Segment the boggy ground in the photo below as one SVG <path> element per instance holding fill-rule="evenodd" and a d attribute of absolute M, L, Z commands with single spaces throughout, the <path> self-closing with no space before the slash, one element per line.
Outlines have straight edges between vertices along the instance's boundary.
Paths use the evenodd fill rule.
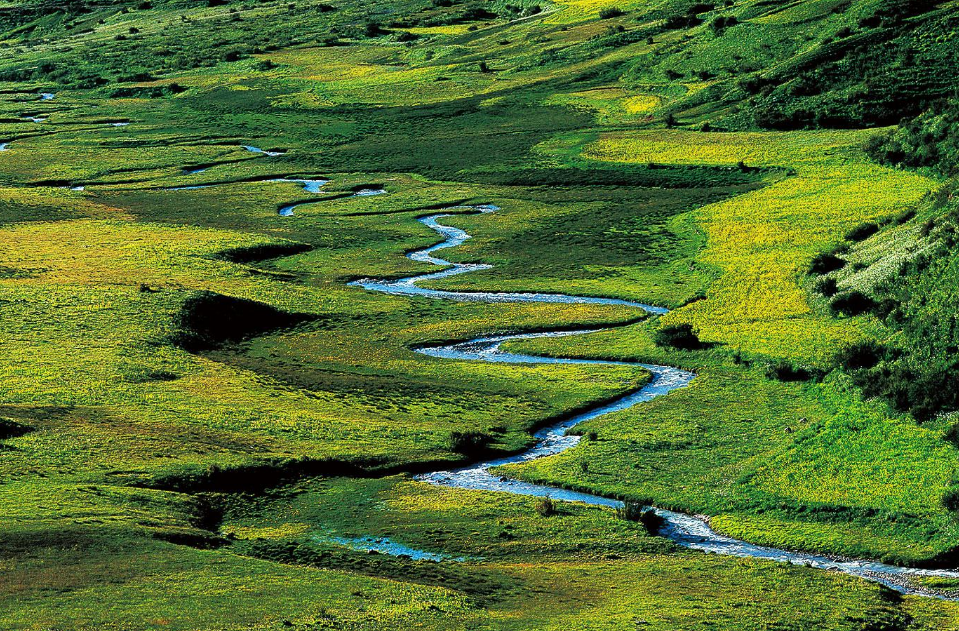
<path fill-rule="evenodd" d="M 320 48 L 310 32 L 267 54 L 131 82 L 132 93 L 58 88 L 53 100 L 35 100 L 49 79 L 11 80 L 1 105 L 7 150 L 0 153 L 1 304 L 0 621 L 10 629 L 394 629 L 955 628 L 955 604 L 899 595 L 872 583 L 806 568 L 682 552 L 608 510 L 571 505 L 542 517 L 531 499 L 437 488 L 410 480 L 409 473 L 480 456 L 450 449 L 453 432 L 480 432 L 492 452 L 526 447 L 532 427 L 638 387 L 648 375 L 629 367 L 487 365 L 429 359 L 409 347 L 492 332 L 628 323 L 589 337 L 522 342 L 523 350 L 650 361 L 696 369 L 692 387 L 582 428 L 596 435 L 564 455 L 510 470 L 511 474 L 710 515 L 714 528 L 750 541 L 913 564 L 950 559 L 957 525 L 939 499 L 958 475 L 955 447 L 940 437 L 949 419 L 920 424 L 861 396 L 842 373 L 794 383 L 767 378 L 766 364 L 786 360 L 826 371 L 838 346 L 884 334 L 872 315 L 835 318 L 810 288 L 808 262 L 862 222 L 897 216 L 939 185 L 935 177 L 871 165 L 859 150 L 867 132 L 722 133 L 659 129 L 658 109 L 706 87 L 687 79 L 621 87 L 611 73 L 639 50 L 682 46 L 678 31 L 592 54 L 606 27 L 590 3 L 576 2 L 512 25 L 479 21 L 409 28 L 428 40 L 406 48 L 390 40 Z M 415 218 L 448 206 L 487 201 L 502 211 L 448 220 L 475 236 L 449 257 L 495 264 L 494 270 L 443 282 L 445 288 L 556 291 L 627 298 L 675 308 L 667 317 L 636 320 L 635 312 L 614 307 L 451 303 L 367 294 L 346 281 L 425 271 L 401 254 L 436 240 Z M 130 46 L 116 34 L 151 44 L 230 18 L 229 7 L 185 7 L 159 6 L 106 17 L 104 27 L 68 35 L 77 50 Z M 378 537 L 468 560 L 435 563 L 368 554 L 337 543 L 333 538 Z M 692 322 L 709 349 L 682 351 L 652 344 L 658 326 Z M 696 105 L 680 118 L 693 124 L 728 112 L 728 104 Z M 275 177 L 331 179 L 317 195 Z M 268 8 L 243 10 L 240 29 L 267 22 Z M 276 212 L 288 202 L 315 199 L 286 218 Z M 548 51 L 557 38 L 570 47 L 562 64 Z M 386 195 L 353 198 L 355 189 L 383 187 Z M 32 55 L 67 54 L 37 40 Z M 350 2 L 335 20 L 367 11 Z M 247 151 L 244 144 L 284 153 L 273 157 Z M 98 72 L 115 62 L 89 53 Z M 477 69 L 486 57 L 497 73 Z"/>

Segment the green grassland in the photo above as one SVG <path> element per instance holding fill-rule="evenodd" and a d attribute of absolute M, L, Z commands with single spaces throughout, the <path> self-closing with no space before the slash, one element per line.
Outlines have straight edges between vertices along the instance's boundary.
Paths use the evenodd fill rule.
<path fill-rule="evenodd" d="M 0 179 L 0 627 L 12 629 L 959 629 L 959 607 L 827 571 L 687 552 L 604 509 L 568 504 L 544 518 L 532 499 L 435 487 L 412 480 L 411 473 L 474 460 L 450 441 L 454 432 L 480 432 L 494 455 L 530 446 L 533 428 L 638 388 L 649 373 L 629 366 L 502 365 L 429 359 L 410 347 L 495 332 L 618 324 L 601 334 L 513 343 L 524 351 L 661 363 L 696 370 L 693 386 L 637 408 L 593 420 L 580 429 L 596 436 L 561 455 L 508 469 L 511 475 L 708 515 L 715 530 L 758 543 L 908 564 L 954 564 L 959 523 L 950 497 L 959 481 L 959 456 L 948 401 L 918 409 L 912 395 L 898 398 L 877 375 L 929 365 L 955 352 L 955 333 L 938 328 L 936 315 L 955 311 L 954 203 L 938 160 L 879 160 L 862 149 L 881 127 L 918 112 L 953 88 L 958 4 L 911 2 L 690 3 L 338 1 L 52 3 L 35 0 L 0 5 Z M 633 299 L 674 309 L 664 317 L 638 317 L 634 309 L 601 306 L 457 303 L 371 294 L 345 284 L 361 277 L 398 277 L 428 270 L 402 254 L 437 241 L 416 219 L 444 207 L 493 202 L 501 211 L 446 219 L 474 236 L 448 258 L 493 263 L 495 269 L 442 281 L 436 288 L 542 291 Z M 417 561 L 351 550 L 333 537 L 382 537 L 467 561 Z M 834 278 L 839 296 L 857 290 L 896 301 L 901 319 L 873 310 L 844 316 L 819 287 Z M 654 344 L 658 328 L 692 324 L 705 348 L 685 351 Z M 865 369 L 842 364 L 840 350 L 873 342 L 898 352 Z M 812 275 L 809 266 L 826 251 L 840 252 L 848 266 Z M 329 178 L 319 194 L 276 178 Z M 805 371 L 801 380 L 772 379 L 783 365 Z M 883 132 L 907 146 L 914 127 Z M 850 240 L 850 231 L 875 223 L 875 235 Z M 907 296 L 889 279 L 916 278 Z M 384 188 L 384 196 L 353 197 L 362 188 Z M 282 218 L 280 206 L 310 200 Z"/>

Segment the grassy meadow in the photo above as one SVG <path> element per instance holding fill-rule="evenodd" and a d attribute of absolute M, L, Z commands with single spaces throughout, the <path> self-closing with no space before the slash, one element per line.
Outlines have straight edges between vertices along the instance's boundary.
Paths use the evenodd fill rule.
<path fill-rule="evenodd" d="M 545 516 L 533 498 L 431 486 L 412 475 L 519 451 L 533 444 L 532 430 L 642 387 L 650 373 L 633 366 L 495 364 L 427 358 L 412 348 L 495 333 L 617 325 L 585 336 L 511 342 L 512 351 L 676 365 L 698 373 L 691 387 L 576 428 L 588 437 L 564 454 L 504 468 L 503 474 L 707 516 L 716 531 L 755 543 L 909 565 L 953 567 L 957 559 L 959 458 L 954 407 L 891 390 L 889 374 L 929 376 L 955 351 L 955 329 L 937 324 L 953 308 L 955 200 L 938 156 L 904 166 L 876 156 L 875 134 L 886 134 L 885 156 L 920 132 L 891 125 L 918 113 L 917 84 L 930 101 L 951 93 L 959 4 L 728 1 L 726 4 L 436 0 L 47 2 L 30 0 L 0 5 L 0 563 L 0 627 L 13 630 L 748 629 L 918 630 L 959 628 L 956 602 L 902 595 L 876 583 L 811 568 L 690 552 L 607 509 L 567 503 Z M 618 306 L 454 302 L 373 294 L 346 284 L 358 278 L 398 278 L 431 270 L 403 255 L 438 241 L 417 219 L 447 207 L 472 239 L 441 257 L 495 267 L 431 284 L 439 289 L 550 292 L 629 299 L 672 309 L 661 317 Z M 387 540 L 444 557 L 434 561 L 367 552 L 349 541 Z M 686 324 L 696 333 L 695 349 L 662 344 L 662 331 Z M 482 436 L 483 450 L 462 449 L 455 436 Z M 878 356 L 868 367 L 848 359 L 864 347 Z M 493 214 L 468 214 L 463 205 L 499 205 Z M 316 193 L 304 189 L 303 180 L 329 180 Z M 928 578 L 931 587 L 953 593 L 955 584 Z M 864 291 L 869 308 L 848 307 Z"/>

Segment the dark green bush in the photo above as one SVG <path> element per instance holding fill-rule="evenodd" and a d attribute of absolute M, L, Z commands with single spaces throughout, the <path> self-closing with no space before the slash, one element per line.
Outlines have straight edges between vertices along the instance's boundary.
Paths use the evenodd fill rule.
<path fill-rule="evenodd" d="M 455 431 L 450 434 L 449 443 L 449 447 L 451 451 L 468 456 L 475 456 L 480 455 L 486 452 L 489 444 L 493 441 L 493 437 L 486 433 L 478 431 Z"/>
<path fill-rule="evenodd" d="M 876 366 L 882 360 L 890 357 L 890 350 L 872 339 L 867 341 L 859 342 L 843 349 L 837 354 L 837 361 L 844 368 L 848 370 L 856 370 L 872 368 Z"/>
<path fill-rule="evenodd" d="M 625 500 L 622 505 L 616 509 L 617 516 L 621 519 L 642 524 L 648 533 L 653 535 L 657 534 L 664 523 L 664 519 L 653 510 L 647 507 L 652 503 L 651 500 Z"/>
<path fill-rule="evenodd" d="M 872 298 L 859 291 L 849 291 L 836 296 L 830 304 L 831 311 L 835 314 L 840 314 L 848 316 L 855 316 L 867 313 L 876 309 L 878 305 Z"/>
<path fill-rule="evenodd" d="M 205 291 L 195 293 L 184 302 L 176 321 L 176 331 L 172 337 L 175 344 L 193 352 L 214 348 L 226 344 L 238 342 L 277 329 L 291 327 L 314 318 L 310 315 L 284 312 L 267 304 Z"/>
<path fill-rule="evenodd" d="M 840 258 L 833 253 L 820 253 L 814 257 L 810 264 L 809 272 L 813 274 L 826 274 L 843 268 L 847 263 L 844 259 Z"/>
<path fill-rule="evenodd" d="M 915 118 L 904 123 L 894 130 L 878 134 L 867 141 L 863 148 L 873 159 L 886 164 L 914 167 L 932 167 L 947 175 L 959 173 L 959 98 L 948 101 L 940 100 L 935 102 L 926 112 Z"/>
<path fill-rule="evenodd" d="M 719 16 L 710 21 L 710 27 L 714 34 L 718 35 L 722 35 L 726 29 L 734 26 L 739 23 L 737 18 L 734 16 Z"/>
<path fill-rule="evenodd" d="M 766 365 L 765 374 L 767 378 L 783 382 L 795 382 L 808 381 L 820 376 L 818 372 L 806 367 L 796 365 L 784 360 L 780 360 Z"/>
<path fill-rule="evenodd" d="M 857 226 L 849 231 L 845 237 L 847 240 L 856 242 L 865 240 L 879 231 L 879 225 L 874 222 L 867 222 Z"/>
<path fill-rule="evenodd" d="M 815 286 L 816 291 L 826 297 L 834 297 L 838 292 L 838 284 L 835 278 L 827 277 L 828 278 L 823 278 L 818 281 Z"/>
<path fill-rule="evenodd" d="M 685 350 L 697 350 L 705 347 L 693 329 L 692 325 L 684 323 L 685 324 L 669 325 L 665 326 L 657 330 L 654 334 L 654 341 L 656 345 L 664 347 L 670 347 Z"/>
<path fill-rule="evenodd" d="M 29 427 L 11 419 L 0 417 L 0 440 L 3 440 L 20 436 L 33 431 L 33 428 Z"/>
<path fill-rule="evenodd" d="M 954 512 L 959 511 L 959 488 L 951 488 L 944 493 L 941 499 L 942 506 L 948 510 Z"/>
<path fill-rule="evenodd" d="M 621 16 L 625 14 L 623 10 L 618 7 L 613 6 L 611 7 L 607 7 L 600 9 L 599 14 L 600 19 L 609 19 Z"/>

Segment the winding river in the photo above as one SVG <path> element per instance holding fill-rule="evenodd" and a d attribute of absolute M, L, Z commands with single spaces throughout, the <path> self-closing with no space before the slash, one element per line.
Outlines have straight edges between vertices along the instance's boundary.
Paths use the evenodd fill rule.
<path fill-rule="evenodd" d="M 454 469 L 421 474 L 416 479 L 433 484 L 456 488 L 503 492 L 521 495 L 545 497 L 613 508 L 623 505 L 620 501 L 601 496 L 515 480 L 491 472 L 491 468 L 528 461 L 560 453 L 575 446 L 581 438 L 566 431 L 584 421 L 629 408 L 687 386 L 695 378 L 694 374 L 677 368 L 637 363 L 550 357 L 512 353 L 501 349 L 505 341 L 590 334 L 599 329 L 583 329 L 533 333 L 486 336 L 458 343 L 418 347 L 413 350 L 422 354 L 443 359 L 511 363 L 625 365 L 640 366 L 653 373 L 651 381 L 640 390 L 540 430 L 535 434 L 536 444 L 522 453 Z M 715 532 L 702 517 L 651 507 L 664 521 L 658 534 L 685 548 L 729 556 L 765 559 L 845 573 L 883 584 L 901 593 L 959 601 L 957 596 L 918 586 L 909 580 L 921 577 L 959 578 L 959 571 L 906 568 L 867 560 L 847 560 L 750 544 Z M 438 251 L 458 246 L 471 237 L 465 231 L 438 223 L 443 218 L 453 216 L 454 212 L 443 212 L 419 218 L 420 222 L 444 237 L 440 243 L 408 254 L 409 259 L 444 267 L 439 271 L 393 280 L 362 279 L 349 284 L 388 294 L 463 301 L 500 302 L 528 302 L 621 305 L 641 309 L 654 314 L 667 313 L 666 309 L 624 300 L 544 293 L 464 292 L 422 288 L 418 284 L 476 271 L 491 269 L 492 265 L 454 263 L 433 255 Z M 447 209 L 461 213 L 490 213 L 500 209 L 491 204 Z"/>

